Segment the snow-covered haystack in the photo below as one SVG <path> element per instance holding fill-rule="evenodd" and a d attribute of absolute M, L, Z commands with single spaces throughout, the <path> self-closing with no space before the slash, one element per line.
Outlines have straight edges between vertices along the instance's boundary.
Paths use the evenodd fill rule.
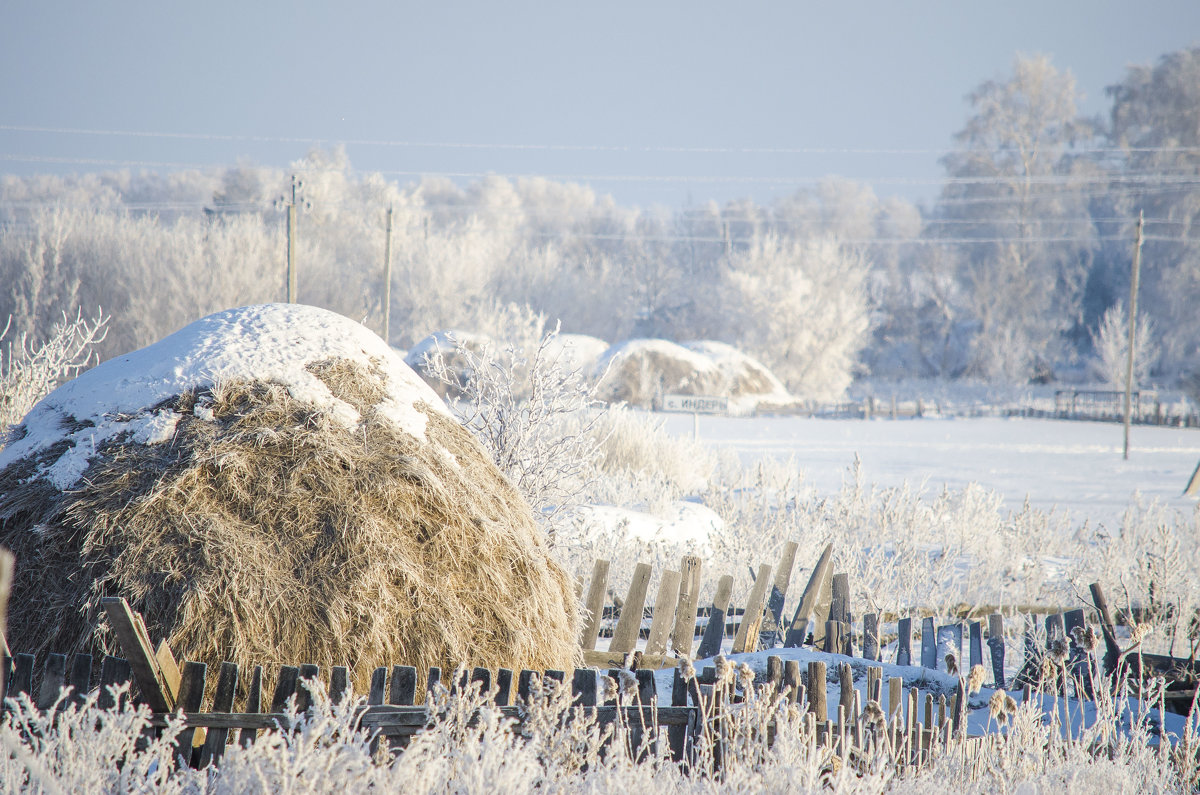
<path fill-rule="evenodd" d="M 358 324 L 325 310 L 295 305 L 265 305 L 232 310 L 207 317 L 149 347 L 100 365 L 54 391 L 28 414 L 0 455 L 0 543 L 16 552 L 18 564 L 9 618 L 9 642 L 18 651 L 112 650 L 105 629 L 93 634 L 100 597 L 119 594 L 145 615 L 151 635 L 167 637 L 178 656 L 208 662 L 349 665 L 363 690 L 373 667 L 385 664 L 502 666 L 510 668 L 563 668 L 571 665 L 578 637 L 573 589 L 565 572 L 552 560 L 529 507 L 437 397 L 381 340 Z"/>
<path fill-rule="evenodd" d="M 440 397 L 458 397 L 474 373 L 463 351 L 469 351 L 478 361 L 487 349 L 497 352 L 498 346 L 489 335 L 459 330 L 447 330 L 433 333 L 419 341 L 408 351 L 405 361 Z M 442 380 L 430 366 L 431 357 L 440 357 L 447 373 L 458 385 L 448 384 Z"/>
<path fill-rule="evenodd" d="M 702 354 L 714 362 L 724 376 L 724 395 L 731 398 L 737 412 L 752 411 L 760 404 L 781 406 L 795 403 L 795 399 L 768 367 L 758 360 L 725 343 L 706 340 L 683 343 L 683 347 L 695 353 Z"/>
<path fill-rule="evenodd" d="M 666 394 L 705 395 L 720 395 L 724 387 L 724 377 L 715 363 L 707 357 L 665 340 L 655 339 L 634 339 L 614 345 L 597 360 L 594 373 L 597 380 L 596 397 L 607 402 L 625 402 L 631 405 L 651 407 Z"/>

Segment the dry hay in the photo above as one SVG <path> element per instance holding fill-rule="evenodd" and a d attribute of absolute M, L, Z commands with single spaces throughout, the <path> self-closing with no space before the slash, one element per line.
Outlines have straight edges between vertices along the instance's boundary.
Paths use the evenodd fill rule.
<path fill-rule="evenodd" d="M 426 417 L 425 442 L 400 429 L 377 409 L 387 390 L 377 364 L 336 358 L 310 363 L 307 369 L 362 415 L 358 427 L 349 428 L 330 412 L 294 397 L 282 383 L 241 379 L 189 390 L 152 408 L 180 414 L 170 442 L 140 445 L 125 432 L 100 443 L 77 487 L 63 490 L 38 474 L 64 449 L 65 441 L 0 469 L 0 543 L 12 549 L 19 561 L 9 619 L 11 648 L 39 654 L 88 650 L 119 654 L 97 611 L 102 596 L 123 596 L 145 617 L 152 638 L 166 637 L 178 657 L 215 664 L 228 659 L 244 666 L 311 663 L 350 666 L 358 692 L 365 690 L 373 667 L 390 664 L 543 668 L 569 668 L 577 652 L 577 618 L 572 583 L 550 554 L 529 508 L 465 429 L 443 412 L 417 400 L 413 406 Z"/>

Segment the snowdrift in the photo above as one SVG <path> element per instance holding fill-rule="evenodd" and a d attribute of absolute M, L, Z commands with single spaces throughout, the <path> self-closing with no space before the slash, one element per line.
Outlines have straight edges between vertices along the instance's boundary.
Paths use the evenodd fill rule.
<path fill-rule="evenodd" d="M 9 617 L 9 641 L 14 650 L 35 652 L 114 651 L 105 627 L 93 632 L 102 596 L 125 596 L 146 618 L 152 637 L 167 637 L 177 655 L 213 664 L 229 660 L 245 665 L 287 662 L 351 666 L 358 689 L 365 691 L 372 668 L 385 664 L 543 668 L 570 668 L 578 639 L 573 585 L 552 559 L 530 509 L 433 392 L 378 337 L 352 321 L 324 310 L 296 305 L 264 305 L 232 310 L 205 318 L 149 347 L 99 365 L 50 394 L 28 414 L 0 455 L 0 543 L 13 549 L 19 562 Z"/>

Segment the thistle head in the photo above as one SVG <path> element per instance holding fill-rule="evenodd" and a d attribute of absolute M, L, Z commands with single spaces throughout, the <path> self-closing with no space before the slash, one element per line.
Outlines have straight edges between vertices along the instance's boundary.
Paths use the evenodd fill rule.
<path fill-rule="evenodd" d="M 750 692 L 753 688 L 755 676 L 752 668 L 747 664 L 743 662 L 738 665 L 737 674 L 738 683 L 745 692 Z"/>
<path fill-rule="evenodd" d="M 618 682 L 621 700 L 631 700 L 638 695 L 638 681 L 635 674 L 626 670 L 618 670 Z"/>
<path fill-rule="evenodd" d="M 1065 664 L 1069 656 L 1070 651 L 1068 642 L 1065 638 L 1057 637 L 1051 642 L 1048 654 L 1049 658 L 1057 665 L 1061 666 Z"/>
<path fill-rule="evenodd" d="M 690 682 L 696 678 L 696 672 L 693 661 L 688 657 L 684 657 L 680 663 L 680 674 L 684 681 Z"/>
<path fill-rule="evenodd" d="M 1008 716 L 1005 707 L 1005 700 L 1008 696 L 1004 689 L 997 689 L 990 698 L 988 704 L 989 714 L 992 719 L 1002 723 L 1006 722 Z"/>
<path fill-rule="evenodd" d="M 978 693 L 982 686 L 987 672 L 982 664 L 973 665 L 970 670 L 967 682 L 967 690 L 968 694 L 974 694 Z"/>
<path fill-rule="evenodd" d="M 603 694 L 602 696 L 604 703 L 612 702 L 616 702 L 620 693 L 620 689 L 617 680 L 613 677 L 607 675 L 603 677 Z"/>

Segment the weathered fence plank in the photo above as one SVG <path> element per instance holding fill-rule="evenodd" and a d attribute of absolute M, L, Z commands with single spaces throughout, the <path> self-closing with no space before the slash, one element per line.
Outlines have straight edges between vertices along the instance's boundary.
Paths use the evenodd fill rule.
<path fill-rule="evenodd" d="M 142 698 L 153 712 L 172 712 L 175 707 L 175 696 L 178 691 L 179 682 L 173 687 L 152 647 L 142 619 L 132 611 L 125 599 L 117 597 L 106 597 L 101 599 L 101 606 L 105 609 L 109 624 L 129 664 Z"/>
<path fill-rule="evenodd" d="M 47 654 L 43 675 L 36 706 L 43 712 L 49 709 L 57 700 L 66 681 L 67 663 L 66 654 Z"/>
<path fill-rule="evenodd" d="M 232 709 L 238 681 L 238 666 L 231 662 L 222 662 L 220 669 L 217 687 L 214 695 L 211 713 L 230 713 Z M 204 769 L 211 763 L 219 763 L 224 752 L 230 731 L 227 727 L 209 730 L 200 754 L 199 767 Z"/>
<path fill-rule="evenodd" d="M 661 655 L 666 652 L 670 634 L 675 624 L 675 606 L 678 600 L 682 573 L 666 569 L 662 574 L 653 610 L 651 625 L 645 648 L 645 655 Z"/>
<path fill-rule="evenodd" d="M 814 631 L 814 644 L 820 645 L 823 641 L 824 629 L 823 623 L 827 616 L 831 597 L 832 543 L 828 543 L 824 549 L 811 575 L 797 607 L 791 624 L 788 629 L 784 643 L 785 647 L 799 647 L 806 642 L 809 622 L 815 618 L 818 629 Z"/>
<path fill-rule="evenodd" d="M 937 669 L 937 648 L 935 636 L 934 621 L 932 617 L 923 619 L 921 631 L 921 666 L 928 669 Z"/>
<path fill-rule="evenodd" d="M 873 662 L 881 659 L 880 652 L 878 618 L 878 614 L 870 613 L 863 615 L 863 658 Z"/>
<path fill-rule="evenodd" d="M 762 624 L 764 609 L 772 572 L 772 566 L 763 563 L 759 568 L 747 602 L 744 615 L 736 633 L 731 653 L 755 652 L 759 638 L 759 630 Z"/>
<path fill-rule="evenodd" d="M 912 626 L 912 619 L 908 617 L 898 619 L 898 635 L 896 659 L 896 664 L 903 666 L 911 665 L 911 648 Z"/>
<path fill-rule="evenodd" d="M 699 556 L 688 556 L 682 558 L 680 571 L 681 575 L 675 625 L 672 635 L 672 647 L 679 656 L 687 657 L 691 655 L 696 632 L 696 620 L 701 580 L 702 562 Z"/>
<path fill-rule="evenodd" d="M 597 559 L 594 564 L 585 607 L 586 611 L 584 623 L 581 633 L 581 647 L 585 650 L 594 650 L 599 632 L 604 606 L 610 564 L 608 560 Z"/>
<path fill-rule="evenodd" d="M 784 546 L 779 563 L 775 571 L 775 578 L 766 605 L 766 609 L 759 641 L 760 648 L 773 648 L 780 638 L 784 605 L 799 544 L 789 540 Z"/>
<path fill-rule="evenodd" d="M 97 703 L 100 709 L 108 709 L 118 705 L 114 698 L 110 688 L 131 681 L 132 676 L 131 667 L 126 659 L 107 655 L 102 662 L 99 686 L 100 690 Z"/>
<path fill-rule="evenodd" d="M 201 711 L 204 694 L 207 666 L 203 663 L 187 661 L 182 668 L 177 704 L 178 708 L 185 714 L 190 716 Z M 190 724 L 177 737 L 175 745 L 175 757 L 178 761 L 181 757 L 183 765 L 191 765 L 193 742 L 196 732 L 196 724 Z"/>
<path fill-rule="evenodd" d="M 998 689 L 1005 687 L 1004 665 L 1005 655 L 1005 648 L 1003 622 L 1003 616 L 997 613 L 989 615 L 988 624 L 988 635 L 987 642 L 991 656 L 993 677 L 993 686 Z"/>
<path fill-rule="evenodd" d="M 696 655 L 700 658 L 706 658 L 714 656 L 719 653 L 724 634 L 726 617 L 732 594 L 733 576 L 725 574 L 719 580 L 709 618 Z"/>
<path fill-rule="evenodd" d="M 637 563 L 626 599 L 622 606 L 620 617 L 608 650 L 622 653 L 633 651 L 637 642 L 643 615 L 651 571 L 650 565 L 645 563 Z"/>

